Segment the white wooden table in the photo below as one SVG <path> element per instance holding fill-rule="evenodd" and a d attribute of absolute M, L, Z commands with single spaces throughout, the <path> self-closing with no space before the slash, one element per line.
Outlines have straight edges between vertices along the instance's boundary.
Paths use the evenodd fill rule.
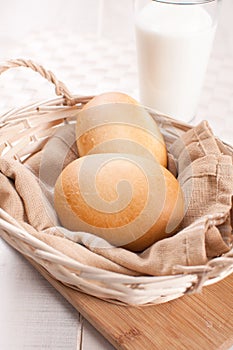
<path fill-rule="evenodd" d="M 32 58 L 48 67 L 75 92 L 82 94 L 93 94 L 109 90 L 120 90 L 137 97 L 137 75 L 135 51 L 133 36 L 133 1 L 129 0 L 70 0 L 65 3 L 59 0 L 44 0 L 36 1 L 22 0 L 18 2 L 8 0 L 7 4 L 0 0 L 0 59 L 20 57 Z M 0 239 L 0 349 L 6 350 L 43 349 L 58 350 L 87 350 L 99 348 L 105 350 L 114 348 L 56 292 L 22 257 Z M 233 0 L 223 0 L 223 5 L 218 32 L 210 62 L 196 120 L 208 119 L 216 134 L 229 143 L 233 143 Z M 7 73 L 0 77 L 0 111 L 19 105 L 23 105 L 30 100 L 54 95 L 53 89 L 33 75 L 20 71 Z M 138 0 L 139 6 L 148 0 Z"/>

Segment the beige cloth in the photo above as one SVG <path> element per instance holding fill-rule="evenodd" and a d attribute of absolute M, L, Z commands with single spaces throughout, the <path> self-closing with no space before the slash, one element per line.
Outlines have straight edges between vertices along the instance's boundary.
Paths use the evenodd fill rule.
<path fill-rule="evenodd" d="M 229 251 L 232 241 L 232 218 L 231 214 L 233 189 L 233 152 L 214 137 L 206 121 L 185 133 L 175 141 L 169 149 L 169 168 L 173 173 L 177 173 L 185 196 L 186 206 L 186 213 L 178 233 L 171 237 L 157 242 L 141 253 L 134 253 L 121 248 L 115 248 L 102 239 L 91 234 L 80 232 L 72 232 L 60 227 L 56 214 L 53 208 L 53 187 L 62 169 L 70 162 L 78 157 L 75 141 L 74 125 L 62 126 L 46 145 L 43 150 L 32 156 L 23 165 L 12 159 L 0 159 L 0 207 L 10 214 L 31 234 L 72 258 L 82 263 L 108 270 L 133 275 L 167 275 L 178 271 L 177 266 L 189 266 L 205 264 L 211 258 Z"/>

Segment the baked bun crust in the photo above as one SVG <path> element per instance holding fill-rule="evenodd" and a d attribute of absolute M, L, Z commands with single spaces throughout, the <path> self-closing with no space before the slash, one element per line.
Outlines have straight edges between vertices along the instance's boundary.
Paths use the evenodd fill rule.
<path fill-rule="evenodd" d="M 105 239 L 115 246 L 121 246 L 133 251 L 142 251 L 158 240 L 168 237 L 173 234 L 183 217 L 184 211 L 184 204 L 182 192 L 179 183 L 171 173 L 157 162 L 132 154 L 105 153 L 85 156 L 78 159 L 69 164 L 61 173 L 55 185 L 54 202 L 56 211 L 63 226 L 73 231 L 83 231 L 92 233 Z"/>
<path fill-rule="evenodd" d="M 144 157 L 154 159 L 166 168 L 167 164 L 167 152 L 165 143 L 162 135 L 156 123 L 149 113 L 133 99 L 129 95 L 112 92 L 99 95 L 90 100 L 78 114 L 76 126 L 76 134 L 77 146 L 80 156 L 101 153 L 132 153 Z"/>

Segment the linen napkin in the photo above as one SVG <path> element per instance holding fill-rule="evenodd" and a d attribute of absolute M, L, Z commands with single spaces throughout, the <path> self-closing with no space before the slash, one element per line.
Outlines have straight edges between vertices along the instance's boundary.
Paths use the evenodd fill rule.
<path fill-rule="evenodd" d="M 178 137 L 173 144 L 168 146 L 169 170 L 177 176 L 184 193 L 186 209 L 184 218 L 178 231 L 175 235 L 157 242 L 143 252 L 135 253 L 119 247 L 114 247 L 104 240 L 92 234 L 84 232 L 72 232 L 60 226 L 53 204 L 53 191 L 56 180 L 63 168 L 79 156 L 77 150 L 75 142 L 75 126 L 72 124 L 59 127 L 53 136 L 40 152 L 34 154 L 22 164 L 13 159 L 5 158 L 0 158 L 0 207 L 13 217 L 31 234 L 68 256 L 84 264 L 115 272 L 132 275 L 165 275 L 177 273 L 177 266 L 193 266 L 205 264 L 209 259 L 222 254 L 230 250 L 232 242 L 232 206 L 233 184 L 233 152 L 219 140 L 215 138 L 207 122 L 205 121 Z"/>

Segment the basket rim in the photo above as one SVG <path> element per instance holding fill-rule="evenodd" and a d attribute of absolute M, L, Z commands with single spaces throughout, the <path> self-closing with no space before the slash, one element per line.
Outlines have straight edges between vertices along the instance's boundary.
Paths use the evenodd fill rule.
<path fill-rule="evenodd" d="M 209 260 L 205 265 L 193 266 L 177 266 L 182 273 L 175 273 L 176 266 L 174 266 L 174 274 L 162 276 L 132 276 L 121 273 L 106 270 L 96 267 L 83 264 L 64 254 L 32 235 L 13 218 L 2 209 L 0 209 L 0 228 L 2 237 L 16 249 L 20 251 L 19 243 L 27 244 L 28 246 L 26 255 L 42 265 L 52 275 L 50 263 L 55 263 L 61 267 L 57 273 L 58 279 L 67 284 L 72 288 L 79 288 L 74 284 L 82 278 L 96 282 L 90 294 L 94 295 L 99 293 L 99 284 L 107 276 L 110 282 L 110 289 L 106 290 L 105 286 L 102 288 L 107 301 L 119 302 L 126 306 L 131 303 L 126 299 L 121 295 L 131 292 L 131 301 L 133 305 L 137 305 L 155 303 L 159 303 L 173 299 L 185 294 L 200 291 L 202 287 L 218 282 L 233 272 L 233 246 L 227 253 Z M 60 97 L 52 98 L 35 102 L 30 104 L 9 110 L 0 117 L 0 130 L 4 130 L 0 137 L 12 127 L 16 127 L 21 123 L 28 120 L 28 115 L 31 115 L 32 110 L 36 115 L 45 116 L 61 113 L 59 115 L 65 122 L 69 111 L 69 116 L 72 120 L 72 112 L 77 113 L 77 109 L 90 100 L 93 96 L 67 95 L 67 94 Z M 181 121 L 178 121 L 169 116 L 165 115 L 145 106 L 143 106 L 151 115 L 156 114 L 159 123 L 176 126 L 182 131 L 188 131 L 192 126 Z M 153 291 L 149 290 L 150 285 L 153 290 L 153 285 L 164 282 L 179 281 L 183 281 L 182 287 L 168 291 L 153 300 Z M 93 287 L 84 282 L 81 289 L 88 293 L 88 289 Z M 70 269 L 71 282 L 67 281 L 66 273 L 66 269 Z M 146 299 L 142 300 L 141 291 L 147 291 L 148 287 L 148 293 Z M 111 286 L 115 291 L 116 300 L 111 298 Z M 233 146 L 223 143 L 228 147 L 233 151 Z M 37 247 L 33 254 L 32 250 L 33 244 Z M 20 162 L 20 157 L 16 153 L 15 158 Z M 76 280 L 74 274 L 81 269 L 81 273 L 77 273 Z M 2 156 L 1 143 L 0 145 L 0 157 Z M 214 273 L 217 266 L 219 274 Z M 55 85 L 61 83 L 55 79 Z M 14 145 L 10 145 L 11 149 L 14 149 Z M 48 134 L 44 137 L 50 137 Z"/>
<path fill-rule="evenodd" d="M 101 269 L 101 268 L 86 265 L 77 261 L 72 258 L 67 256 L 36 237 L 34 237 L 27 231 L 19 225 L 17 221 L 2 209 L 0 209 L 0 232 L 3 239 L 20 252 L 38 262 L 38 258 L 41 259 L 39 263 L 44 268 L 54 277 L 47 264 L 49 262 L 62 265 L 62 268 L 72 268 L 72 274 L 81 270 L 80 276 L 93 282 L 100 282 L 107 279 L 111 286 L 112 284 L 119 289 L 119 283 L 127 286 L 126 290 L 122 293 L 115 295 L 112 300 L 112 289 L 109 296 L 101 299 L 124 305 L 147 305 L 165 302 L 179 297 L 185 294 L 191 294 L 199 292 L 202 288 L 218 282 L 233 273 L 233 248 L 223 256 L 214 258 L 208 261 L 207 264 L 198 266 L 183 266 L 183 273 L 173 274 L 162 276 L 141 276 L 132 276 L 116 272 Z M 185 283 L 185 289 L 181 292 L 182 286 L 178 288 L 179 294 L 175 288 L 172 288 L 171 295 L 166 295 L 151 301 L 151 296 L 148 302 L 142 301 L 141 290 L 145 293 L 146 288 L 155 286 L 158 293 L 158 284 L 169 282 L 180 282 Z M 31 244 L 29 251 L 33 246 L 33 244 L 38 245 L 33 254 L 22 252 L 12 241 L 9 232 L 14 236 L 13 241 L 16 239 Z M 213 278 L 209 278 L 208 274 L 214 270 L 213 262 L 219 263 L 221 268 L 221 272 Z M 60 281 L 72 288 L 79 290 L 79 286 L 68 283 L 61 278 Z M 124 301 L 127 289 L 130 290 L 130 301 Z M 100 297 L 95 294 L 95 289 L 92 294 L 89 289 L 83 292 Z M 161 294 L 165 291 L 161 287 Z M 42 262 L 46 262 L 44 265 Z M 176 292 L 174 295 L 174 289 Z"/>
<path fill-rule="evenodd" d="M 51 254 L 56 253 L 58 256 L 67 258 L 67 266 L 70 263 L 78 268 L 87 266 L 70 257 L 66 256 L 66 255 L 37 238 L 32 235 L 22 227 L 14 225 L 15 219 L 2 209 L 0 207 L 0 228 L 10 230 L 16 237 L 28 242 L 28 238 L 30 238 L 31 242 L 39 243 L 41 248 L 46 247 Z M 130 282 L 134 282 L 137 280 L 144 283 L 147 281 L 172 279 L 178 276 L 183 276 L 183 274 L 181 273 L 169 275 L 153 276 L 152 275 L 138 276 L 128 275 L 121 273 L 112 271 L 104 270 L 98 267 L 91 266 L 92 270 L 97 273 L 105 271 L 108 274 L 116 276 L 120 276 L 124 277 L 128 276 Z M 183 267 L 184 271 L 190 271 L 194 266 L 194 270 L 193 274 L 207 272 L 213 269 L 212 262 L 215 261 L 223 262 L 222 259 L 223 256 L 233 262 L 233 246 L 230 251 L 224 254 L 220 257 L 216 257 L 210 260 L 204 265 L 185 266 Z M 49 254 L 45 254 L 43 257 L 48 260 Z M 99 274 L 101 277 L 102 273 Z"/>

